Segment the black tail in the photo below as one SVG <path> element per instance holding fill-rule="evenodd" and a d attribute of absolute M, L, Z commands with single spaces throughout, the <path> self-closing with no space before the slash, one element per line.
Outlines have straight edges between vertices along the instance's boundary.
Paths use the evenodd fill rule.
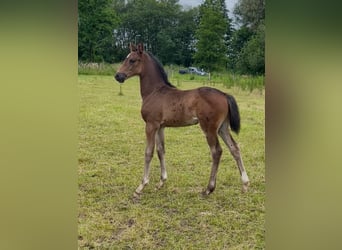
<path fill-rule="evenodd" d="M 228 116 L 230 124 L 231 129 L 238 134 L 240 130 L 240 116 L 238 106 L 235 99 L 232 95 L 226 94 L 228 102 L 229 113 Z"/>

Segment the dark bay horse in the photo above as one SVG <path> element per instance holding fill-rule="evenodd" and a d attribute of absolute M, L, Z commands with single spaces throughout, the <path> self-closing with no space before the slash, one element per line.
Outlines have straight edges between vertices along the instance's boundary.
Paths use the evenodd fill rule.
<path fill-rule="evenodd" d="M 237 164 L 241 176 L 242 184 L 242 191 L 246 192 L 249 185 L 249 179 L 245 170 L 238 146 L 230 134 L 229 129 L 237 133 L 240 131 L 240 117 L 238 107 L 234 97 L 230 95 L 213 88 L 206 87 L 190 90 L 179 90 L 170 83 L 162 66 L 152 54 L 145 52 L 142 43 L 137 46 L 130 44 L 130 52 L 117 72 L 115 78 L 119 83 L 123 83 L 127 79 L 133 76 L 140 76 L 140 89 L 142 101 L 141 115 L 146 124 L 145 130 L 146 134 L 147 142 L 145 153 L 145 158 L 144 173 L 142 181 L 135 191 L 134 196 L 138 198 L 144 187 L 149 181 L 150 163 L 152 159 L 155 146 L 156 146 L 161 168 L 161 177 L 157 188 L 161 188 L 166 180 L 167 175 L 164 158 L 164 127 L 177 127 L 199 124 L 205 135 L 211 152 L 212 160 L 211 172 L 209 182 L 206 189 L 203 193 L 207 195 L 214 191 L 216 186 L 216 177 L 222 152 L 222 149 L 219 143 L 218 135 L 220 136 L 229 149 Z"/>

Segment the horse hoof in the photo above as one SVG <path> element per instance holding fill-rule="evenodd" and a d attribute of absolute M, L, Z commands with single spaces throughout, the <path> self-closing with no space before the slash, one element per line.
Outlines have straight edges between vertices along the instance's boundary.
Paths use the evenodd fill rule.
<path fill-rule="evenodd" d="M 133 194 L 133 199 L 140 199 L 141 195 L 142 194 L 135 191 Z"/>
<path fill-rule="evenodd" d="M 135 204 L 139 203 L 141 199 L 141 194 L 139 194 L 135 192 L 133 195 L 132 199 L 132 203 Z"/>
<path fill-rule="evenodd" d="M 244 193 L 248 191 L 248 188 L 250 184 L 250 182 L 247 182 L 243 184 L 242 187 L 242 193 Z"/>
<path fill-rule="evenodd" d="M 156 190 L 157 190 L 161 189 L 164 184 L 164 181 L 160 180 L 160 181 L 156 186 Z"/>
<path fill-rule="evenodd" d="M 203 196 L 207 196 L 211 194 L 213 192 L 211 190 L 207 189 L 203 191 L 202 194 Z"/>

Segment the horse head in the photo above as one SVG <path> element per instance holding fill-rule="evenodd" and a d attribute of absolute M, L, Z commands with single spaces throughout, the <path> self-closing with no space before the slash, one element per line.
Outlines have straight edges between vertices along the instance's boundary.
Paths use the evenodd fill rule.
<path fill-rule="evenodd" d="M 142 43 L 139 43 L 137 47 L 131 43 L 130 46 L 130 52 L 126 57 L 122 64 L 115 75 L 115 79 L 120 83 L 122 83 L 127 79 L 133 76 L 138 75 L 141 73 L 142 69 L 142 63 L 144 48 Z"/>

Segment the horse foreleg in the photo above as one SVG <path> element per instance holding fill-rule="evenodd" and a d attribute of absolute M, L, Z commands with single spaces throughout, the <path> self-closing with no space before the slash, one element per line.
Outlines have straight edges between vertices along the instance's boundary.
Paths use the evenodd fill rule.
<path fill-rule="evenodd" d="M 163 127 L 159 129 L 156 134 L 156 144 L 159 161 L 160 161 L 161 175 L 159 184 L 157 185 L 157 189 L 160 189 L 164 184 L 167 178 L 167 174 L 165 164 L 165 157 L 164 159 L 165 154 L 164 137 L 164 129 Z"/>
<path fill-rule="evenodd" d="M 141 183 L 137 188 L 134 193 L 134 197 L 139 197 L 139 196 L 146 185 L 148 184 L 149 180 L 150 167 L 150 163 L 153 157 L 154 148 L 155 144 L 155 137 L 157 129 L 156 127 L 151 124 L 146 124 L 146 128 L 145 128 L 147 143 L 145 151 L 145 155 L 144 172 L 143 178 Z"/>

